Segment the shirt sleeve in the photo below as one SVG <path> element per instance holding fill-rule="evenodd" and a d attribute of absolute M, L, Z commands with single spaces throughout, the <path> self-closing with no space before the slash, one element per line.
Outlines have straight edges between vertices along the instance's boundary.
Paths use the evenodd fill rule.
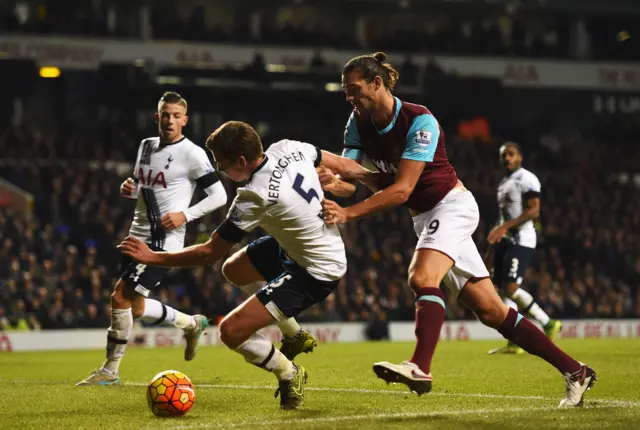
<path fill-rule="evenodd" d="M 417 161 L 428 162 L 432 162 L 434 158 L 440 135 L 440 129 L 437 121 L 433 115 L 429 114 L 425 114 L 415 117 L 406 138 L 406 146 L 401 158 Z"/>
<path fill-rule="evenodd" d="M 140 162 L 143 150 L 147 140 L 143 140 L 140 144 L 138 150 L 136 160 L 134 166 L 133 173 L 132 178 L 133 176 L 135 188 L 130 197 L 132 199 L 137 199 L 139 191 L 139 180 L 138 176 L 140 167 Z"/>
<path fill-rule="evenodd" d="M 524 175 L 520 182 L 521 193 L 525 199 L 539 197 L 541 192 L 541 185 L 539 180 L 535 174 L 530 174 Z"/>
<path fill-rule="evenodd" d="M 352 113 L 348 120 L 345 128 L 344 139 L 344 148 L 342 154 L 343 157 L 349 158 L 358 161 L 362 160 L 363 155 L 362 152 L 362 147 L 355 117 L 353 113 Z"/>
<path fill-rule="evenodd" d="M 305 157 L 309 157 L 314 163 L 314 167 L 318 167 L 322 160 L 322 153 L 320 148 L 316 146 L 304 142 L 300 142 L 300 146 L 301 150 Z"/>
<path fill-rule="evenodd" d="M 227 219 L 233 224 L 241 230 L 245 232 L 250 232 L 258 226 L 266 213 L 266 208 L 263 199 L 256 193 L 245 188 L 238 188 L 237 195 L 232 204 L 227 215 Z"/>
<path fill-rule="evenodd" d="M 215 183 L 203 189 L 207 195 L 207 197 L 203 199 L 196 204 L 183 211 L 183 212 L 188 223 L 216 210 L 227 203 L 227 196 L 225 188 L 220 181 L 216 181 Z"/>
<path fill-rule="evenodd" d="M 219 181 L 219 178 L 212 165 L 206 153 L 202 148 L 196 147 L 194 151 L 191 154 L 190 158 L 189 175 L 190 179 L 194 180 L 200 189 L 205 190 Z"/>

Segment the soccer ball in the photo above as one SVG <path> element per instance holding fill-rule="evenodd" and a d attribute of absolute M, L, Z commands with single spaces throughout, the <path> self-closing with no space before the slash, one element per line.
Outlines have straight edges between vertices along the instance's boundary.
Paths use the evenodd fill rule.
<path fill-rule="evenodd" d="M 173 416 L 183 416 L 190 410 L 195 402 L 195 389 L 189 378 L 181 372 L 173 370 L 166 370 L 153 377 L 147 387 L 146 395 L 148 406 L 155 415 L 164 417 Z"/>

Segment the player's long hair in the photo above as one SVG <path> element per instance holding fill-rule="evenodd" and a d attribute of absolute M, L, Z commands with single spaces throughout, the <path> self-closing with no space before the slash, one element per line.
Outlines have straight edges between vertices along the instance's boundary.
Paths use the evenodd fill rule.
<path fill-rule="evenodd" d="M 344 67 L 342 73 L 343 76 L 353 71 L 357 71 L 361 73 L 365 82 L 370 83 L 378 75 L 383 82 L 384 86 L 390 90 L 393 90 L 399 78 L 399 73 L 390 63 L 386 62 L 387 58 L 386 54 L 382 52 L 376 52 L 375 54 L 371 54 L 355 57 L 348 61 Z"/>

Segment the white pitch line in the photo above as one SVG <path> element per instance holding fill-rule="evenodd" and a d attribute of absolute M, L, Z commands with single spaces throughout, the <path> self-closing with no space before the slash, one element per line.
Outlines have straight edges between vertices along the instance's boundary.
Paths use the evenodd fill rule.
<path fill-rule="evenodd" d="M 480 398 L 522 400 L 559 401 L 560 397 L 535 396 L 517 395 L 507 395 L 484 393 L 454 393 L 433 392 L 423 395 L 426 397 L 432 397 L 436 396 L 441 397 Z M 320 392 L 349 393 L 366 394 L 376 394 L 383 395 L 388 394 L 405 396 L 414 394 L 408 391 L 376 389 L 354 388 L 316 387 L 305 387 L 305 391 Z M 202 384 L 194 384 L 197 389 L 203 388 L 208 389 L 259 390 L 274 390 L 276 386 L 266 385 L 215 384 L 204 383 Z M 636 408 L 640 408 L 640 402 L 620 399 L 607 399 L 595 398 L 587 394 L 587 403 L 599 403 L 602 405 Z M 72 385 L 75 383 L 71 381 L 35 380 L 14 380 L 0 379 L 0 383 L 33 384 L 54 384 L 58 385 L 67 384 Z M 147 386 L 147 383 L 137 382 L 127 382 L 120 384 L 124 386 L 143 387 Z"/>
<path fill-rule="evenodd" d="M 367 415 L 352 415 L 329 417 L 301 418 L 294 418 L 278 420 L 261 420 L 244 421 L 233 423 L 206 423 L 195 425 L 178 426 L 164 428 L 168 430 L 207 429 L 268 426 L 287 425 L 296 425 L 326 423 L 346 421 L 353 421 L 400 418 L 401 419 L 424 418 L 444 416 L 479 415 L 501 413 L 509 413 L 550 411 L 570 411 L 547 406 L 530 408 L 520 407 L 508 408 L 460 410 L 456 411 L 452 410 L 424 412 L 388 413 L 382 413 Z M 595 409 L 611 407 L 612 406 L 594 405 L 585 408 L 590 409 Z"/>

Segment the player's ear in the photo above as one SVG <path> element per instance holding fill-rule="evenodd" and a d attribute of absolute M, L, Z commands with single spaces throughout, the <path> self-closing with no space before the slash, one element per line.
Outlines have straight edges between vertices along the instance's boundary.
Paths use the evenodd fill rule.
<path fill-rule="evenodd" d="M 189 116 L 185 115 L 183 118 L 183 123 L 182 125 L 183 127 L 187 125 L 189 118 Z"/>
<path fill-rule="evenodd" d="M 374 81 L 373 79 L 374 89 L 376 90 L 380 89 L 383 85 L 383 84 L 382 80 L 380 76 L 375 76 Z"/>
<path fill-rule="evenodd" d="M 154 113 L 154 119 L 156 123 L 159 123 L 159 119 L 160 119 L 159 115 L 156 111 L 156 113 Z"/>

